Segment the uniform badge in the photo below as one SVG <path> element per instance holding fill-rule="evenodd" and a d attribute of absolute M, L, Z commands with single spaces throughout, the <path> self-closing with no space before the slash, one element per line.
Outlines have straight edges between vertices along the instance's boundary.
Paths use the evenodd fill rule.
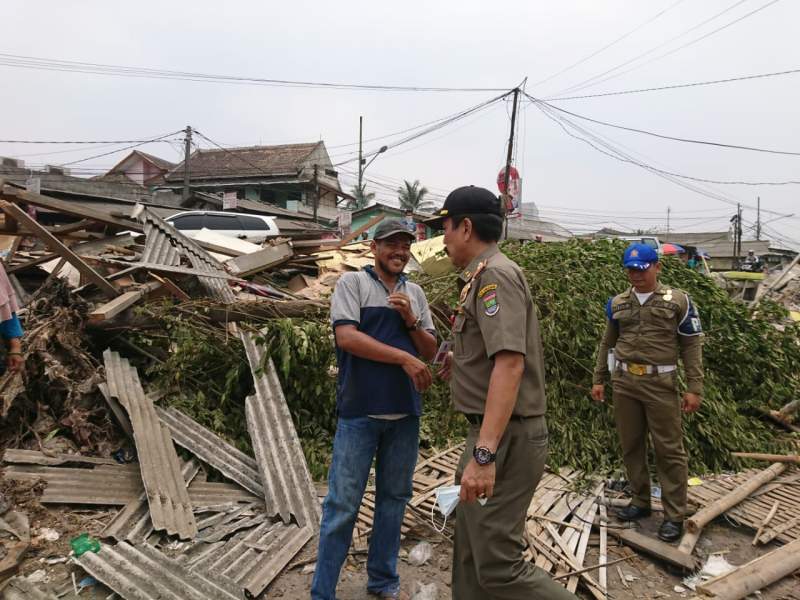
<path fill-rule="evenodd" d="M 667 289 L 663 297 L 663 300 L 668 302 L 672 300 L 673 297 L 671 289 Z"/>
<path fill-rule="evenodd" d="M 494 316 L 499 311 L 500 307 L 497 301 L 496 285 L 484 286 L 479 295 L 484 307 L 484 311 L 487 316 Z"/>

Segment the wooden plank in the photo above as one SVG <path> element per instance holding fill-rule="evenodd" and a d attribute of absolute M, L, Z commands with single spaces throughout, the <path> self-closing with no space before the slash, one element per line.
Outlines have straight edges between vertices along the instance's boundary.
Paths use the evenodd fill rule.
<path fill-rule="evenodd" d="M 31 229 L 36 237 L 43 241 L 47 246 L 69 262 L 89 280 L 100 288 L 103 293 L 110 297 L 115 297 L 120 294 L 117 289 L 65 245 L 17 206 L 6 201 L 0 199 L 0 209 Z"/>
<path fill-rule="evenodd" d="M 736 452 L 732 452 L 731 455 L 738 458 L 761 461 L 766 461 L 774 463 L 787 463 L 800 464 L 800 456 L 796 455 L 788 455 L 766 454 L 756 453 Z"/>
<path fill-rule="evenodd" d="M 235 257 L 225 262 L 225 267 L 230 273 L 239 277 L 245 277 L 265 270 L 285 262 L 292 258 L 294 254 L 292 249 L 288 243 L 283 243 L 275 246 L 270 246 L 256 252 Z"/>
<path fill-rule="evenodd" d="M 336 247 L 340 248 L 359 237 L 363 233 L 384 219 L 386 215 L 377 215 L 360 227 L 343 238 Z"/>
<path fill-rule="evenodd" d="M 141 288 L 129 291 L 124 293 L 103 305 L 96 308 L 88 314 L 88 318 L 91 323 L 96 323 L 112 319 L 116 316 L 135 304 L 141 299 L 151 292 L 155 291 L 161 287 L 161 283 L 157 282 L 150 282 Z"/>
<path fill-rule="evenodd" d="M 181 301 L 190 301 L 192 297 L 182 290 L 178 285 L 168 278 L 160 276 L 154 273 L 148 272 L 148 275 L 152 277 L 161 284 L 171 294 L 177 299 Z"/>
<path fill-rule="evenodd" d="M 607 536 L 608 532 L 607 523 L 607 508 L 603 502 L 605 498 L 604 492 L 601 497 L 601 501 L 599 505 L 600 527 L 600 545 L 599 549 L 600 559 L 599 559 L 601 566 L 598 573 L 598 582 L 606 597 L 608 596 L 608 580 L 607 569 L 608 563 Z"/>
<path fill-rule="evenodd" d="M 763 519 L 752 541 L 753 546 L 757 545 L 759 539 L 764 530 L 774 517 L 776 513 L 780 506 L 780 501 L 776 500 L 767 516 Z"/>
<path fill-rule="evenodd" d="M 609 533 L 619 539 L 625 544 L 635 549 L 648 554 L 669 563 L 687 570 L 693 570 L 696 566 L 696 561 L 692 556 L 681 552 L 676 548 L 659 540 L 648 537 L 632 529 L 609 529 Z"/>

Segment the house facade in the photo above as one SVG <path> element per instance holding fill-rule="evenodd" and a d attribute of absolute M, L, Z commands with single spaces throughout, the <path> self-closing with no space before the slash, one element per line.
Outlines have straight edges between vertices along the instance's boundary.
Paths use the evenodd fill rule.
<path fill-rule="evenodd" d="M 405 212 L 401 209 L 377 203 L 365 208 L 352 212 L 352 219 L 350 231 L 355 231 L 366 224 L 380 214 L 386 219 L 405 219 Z M 431 217 L 431 215 L 415 213 L 413 219 L 417 225 L 416 232 L 419 239 L 428 239 L 441 233 L 426 226 L 422 222 L 423 220 Z M 366 231 L 366 239 L 372 239 L 377 225 L 376 223 Z"/>
<path fill-rule="evenodd" d="M 142 186 L 153 186 L 163 183 L 165 175 L 175 167 L 174 163 L 138 150 L 134 150 L 104 175 L 102 179 L 111 180 L 121 176 Z"/>

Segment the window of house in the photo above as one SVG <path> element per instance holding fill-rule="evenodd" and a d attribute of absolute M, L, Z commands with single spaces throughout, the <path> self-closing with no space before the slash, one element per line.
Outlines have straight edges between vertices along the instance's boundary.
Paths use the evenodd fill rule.
<path fill-rule="evenodd" d="M 241 200 L 246 198 L 246 193 L 244 188 L 241 188 L 236 190 L 236 197 Z"/>
<path fill-rule="evenodd" d="M 263 202 L 274 203 L 276 198 L 276 194 L 275 194 L 274 190 L 268 189 L 260 189 L 260 200 Z"/>
<path fill-rule="evenodd" d="M 297 190 L 292 190 L 287 192 L 287 199 L 293 201 L 298 201 L 298 202 L 302 200 L 302 192 Z"/>

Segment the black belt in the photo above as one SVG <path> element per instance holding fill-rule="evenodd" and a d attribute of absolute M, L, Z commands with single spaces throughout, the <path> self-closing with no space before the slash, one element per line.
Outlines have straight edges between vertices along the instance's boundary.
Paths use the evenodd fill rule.
<path fill-rule="evenodd" d="M 481 414 L 463 413 L 468 422 L 474 425 L 481 425 L 485 415 Z M 518 415 L 511 415 L 510 420 L 515 421 L 522 421 L 531 417 L 524 416 Z"/>

